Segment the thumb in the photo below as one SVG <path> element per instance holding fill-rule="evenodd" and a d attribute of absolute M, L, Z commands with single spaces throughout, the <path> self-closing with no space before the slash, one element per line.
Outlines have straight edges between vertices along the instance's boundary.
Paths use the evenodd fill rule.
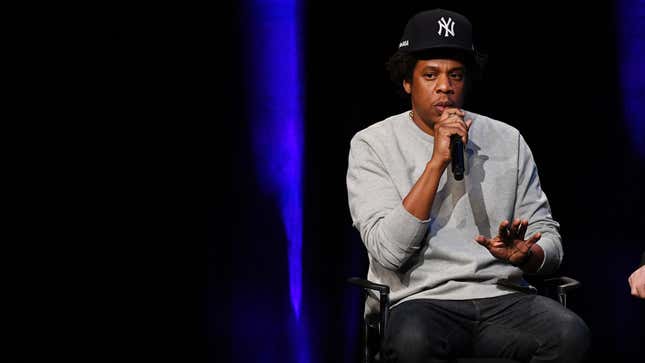
<path fill-rule="evenodd" d="M 483 236 L 479 235 L 475 237 L 475 241 L 479 244 L 485 247 L 486 247 L 489 245 L 489 241 Z"/>

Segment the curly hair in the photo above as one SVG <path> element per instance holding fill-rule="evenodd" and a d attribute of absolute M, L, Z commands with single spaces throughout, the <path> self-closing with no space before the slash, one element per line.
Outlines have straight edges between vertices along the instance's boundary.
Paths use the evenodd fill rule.
<path fill-rule="evenodd" d="M 476 51 L 473 56 L 468 55 L 462 51 L 454 49 L 441 48 L 412 53 L 398 51 L 393 54 L 386 63 L 386 69 L 388 72 L 391 80 L 397 87 L 397 92 L 404 98 L 408 100 L 409 96 L 403 89 L 402 84 L 404 80 L 411 82 L 414 69 L 418 61 L 436 58 L 446 58 L 458 60 L 465 64 L 467 76 L 466 79 L 466 90 L 470 89 L 470 80 L 480 80 L 483 76 L 483 69 L 486 62 L 486 56 Z"/>

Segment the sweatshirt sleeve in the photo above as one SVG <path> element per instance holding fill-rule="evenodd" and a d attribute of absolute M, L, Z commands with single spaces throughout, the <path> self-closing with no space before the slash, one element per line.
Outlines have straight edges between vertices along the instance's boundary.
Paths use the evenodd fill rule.
<path fill-rule="evenodd" d="M 398 270 L 408 258 L 418 250 L 427 230 L 429 220 L 420 220 L 407 211 L 403 206 L 401 197 L 394 186 L 387 170 L 374 150 L 367 142 L 356 136 L 351 140 L 346 181 L 347 185 L 349 206 L 354 226 L 358 230 L 370 256 L 384 267 L 391 270 Z"/>
<path fill-rule="evenodd" d="M 537 243 L 544 249 L 545 258 L 537 274 L 547 274 L 556 271 L 562 262 L 563 252 L 559 230 L 559 224 L 552 217 L 549 203 L 545 194 L 541 188 L 537 168 L 530 149 L 520 134 L 519 138 L 518 167 L 518 183 L 515 207 L 515 218 L 525 219 L 529 221 L 526 236 L 531 236 L 537 232 L 541 232 L 541 238 Z"/>

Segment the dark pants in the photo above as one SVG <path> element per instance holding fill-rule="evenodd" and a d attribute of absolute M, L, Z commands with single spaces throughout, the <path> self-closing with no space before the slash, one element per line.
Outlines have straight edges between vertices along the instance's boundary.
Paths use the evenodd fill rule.
<path fill-rule="evenodd" d="M 590 343 L 589 329 L 581 318 L 552 299 L 543 296 L 518 293 L 498 297 L 470 300 L 441 300 L 421 299 L 404 302 L 391 310 L 389 324 L 386 334 L 386 356 L 390 362 L 446 362 L 459 357 L 499 357 L 534 363 L 541 362 L 560 362 L 573 363 L 582 361 Z"/>

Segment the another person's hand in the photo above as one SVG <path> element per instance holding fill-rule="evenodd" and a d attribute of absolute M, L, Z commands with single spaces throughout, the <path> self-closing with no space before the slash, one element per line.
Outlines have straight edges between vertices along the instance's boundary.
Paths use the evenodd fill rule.
<path fill-rule="evenodd" d="M 461 136 L 463 144 L 466 145 L 468 140 L 468 130 L 473 121 L 468 119 L 465 123 L 463 118 L 465 115 L 464 111 L 457 108 L 446 108 L 442 113 L 439 121 L 434 124 L 434 141 L 433 154 L 430 162 L 435 163 L 442 168 L 447 167 L 451 160 L 450 143 L 450 135 L 457 134 Z"/>
<path fill-rule="evenodd" d="M 476 237 L 475 241 L 489 250 L 492 255 L 497 258 L 508 262 L 516 266 L 523 264 L 530 257 L 529 252 L 531 248 L 541 237 L 540 232 L 536 233 L 528 239 L 524 239 L 528 224 L 528 220 L 523 220 L 515 219 L 511 225 L 508 220 L 504 220 L 499 227 L 499 233 L 496 237 L 489 239 L 481 235 Z"/>
<path fill-rule="evenodd" d="M 636 297 L 645 298 L 645 265 L 639 268 L 632 273 L 628 279 L 631 290 L 631 294 Z"/>

